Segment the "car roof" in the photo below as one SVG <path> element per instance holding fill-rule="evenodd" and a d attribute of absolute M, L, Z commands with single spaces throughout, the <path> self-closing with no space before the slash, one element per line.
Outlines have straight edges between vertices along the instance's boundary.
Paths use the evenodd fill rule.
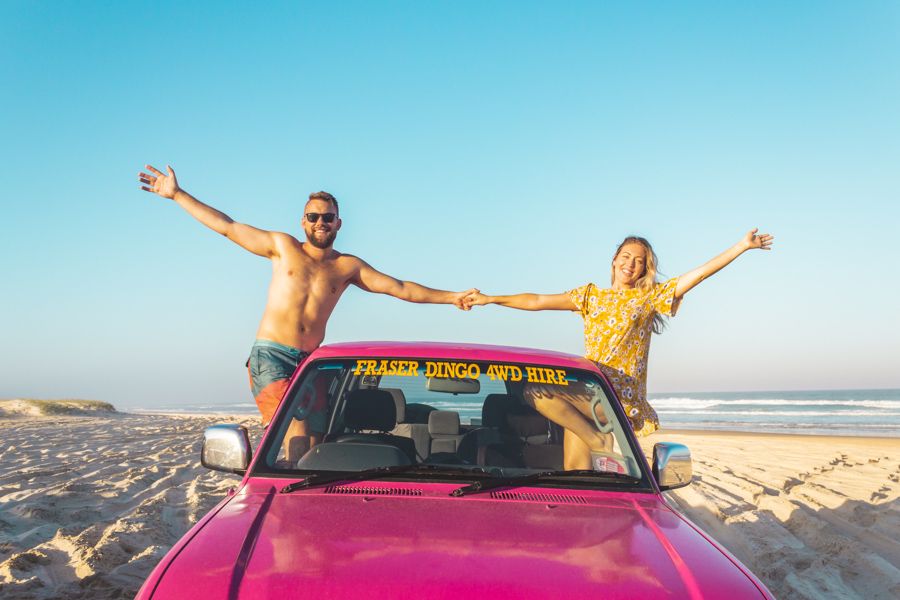
<path fill-rule="evenodd" d="M 596 366 L 584 358 L 576 355 L 548 350 L 503 346 L 464 343 L 365 341 L 328 344 L 317 349 L 311 354 L 310 359 L 375 357 L 384 358 L 409 358 L 472 361 L 488 361 L 518 363 L 529 363 L 566 368 L 575 368 L 596 371 Z"/>

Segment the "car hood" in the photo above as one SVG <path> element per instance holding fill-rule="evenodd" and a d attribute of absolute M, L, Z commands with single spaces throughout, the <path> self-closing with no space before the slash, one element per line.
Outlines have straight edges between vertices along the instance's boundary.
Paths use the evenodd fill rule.
<path fill-rule="evenodd" d="M 595 594 L 606 598 L 661 597 L 693 598 L 726 596 L 731 600 L 762 597 L 761 591 L 731 560 L 653 494 L 523 488 L 456 498 L 447 494 L 460 485 L 375 482 L 280 493 L 284 481 L 249 486 L 239 493 L 170 560 L 157 584 L 153 598 L 188 598 L 351 597 L 384 598 L 401 596 L 455 598 L 489 594 L 493 597 L 582 597 Z"/>

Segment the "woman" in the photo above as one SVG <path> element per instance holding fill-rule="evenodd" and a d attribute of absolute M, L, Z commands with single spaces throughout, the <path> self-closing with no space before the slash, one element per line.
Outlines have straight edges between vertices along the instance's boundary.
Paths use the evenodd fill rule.
<path fill-rule="evenodd" d="M 664 316 L 674 316 L 681 300 L 688 291 L 729 264 L 745 251 L 753 249 L 770 250 L 774 239 L 770 234 L 758 234 L 754 228 L 732 247 L 698 268 L 663 283 L 656 282 L 658 260 L 648 241 L 639 237 L 628 237 L 620 244 L 613 257 L 611 268 L 611 288 L 601 288 L 591 283 L 561 294 L 547 295 L 526 293 L 506 296 L 489 296 L 475 292 L 464 301 L 467 306 L 493 304 L 525 310 L 569 310 L 579 312 L 584 320 L 586 358 L 596 363 L 612 384 L 638 436 L 648 435 L 660 427 L 657 415 L 646 399 L 647 364 L 651 333 L 661 333 Z M 565 469 L 592 469 L 591 453 L 610 452 L 610 437 L 600 434 L 594 425 L 586 395 L 575 393 L 560 395 L 557 391 L 541 386 L 527 386 L 524 393 L 525 400 L 545 416 L 565 428 Z"/>

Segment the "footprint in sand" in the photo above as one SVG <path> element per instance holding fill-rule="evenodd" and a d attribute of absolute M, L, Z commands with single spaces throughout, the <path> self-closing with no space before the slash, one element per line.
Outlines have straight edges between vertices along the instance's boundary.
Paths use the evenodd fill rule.
<path fill-rule="evenodd" d="M 12 557 L 7 563 L 10 569 L 15 569 L 26 573 L 32 570 L 37 566 L 50 564 L 50 558 L 43 554 L 33 550 L 29 550 Z"/>
<path fill-rule="evenodd" d="M 853 513 L 850 519 L 851 522 L 863 527 L 870 527 L 877 522 L 877 516 L 873 514 L 870 507 L 861 505 L 858 505 L 853 508 Z"/>
<path fill-rule="evenodd" d="M 791 490 L 795 487 L 804 483 L 804 479 L 790 478 L 783 484 L 783 489 L 784 493 L 789 494 Z M 805 473 L 800 476 L 805 479 L 809 474 Z"/>
<path fill-rule="evenodd" d="M 870 498 L 870 502 L 875 502 L 873 501 L 887 499 L 888 495 L 884 492 L 889 492 L 892 488 L 884 484 L 878 491 L 872 493 Z"/>
<path fill-rule="evenodd" d="M 829 463 L 831 466 L 835 466 L 840 465 L 849 467 L 853 466 L 848 461 L 849 457 L 845 454 L 841 454 L 839 458 L 836 458 Z"/>
<path fill-rule="evenodd" d="M 807 569 L 812 565 L 812 561 L 808 559 L 800 559 L 792 561 L 793 567 L 798 571 L 803 571 Z"/>

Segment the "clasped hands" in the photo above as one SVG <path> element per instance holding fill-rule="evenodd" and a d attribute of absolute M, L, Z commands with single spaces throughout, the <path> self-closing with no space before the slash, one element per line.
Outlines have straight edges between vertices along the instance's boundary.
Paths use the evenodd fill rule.
<path fill-rule="evenodd" d="M 458 293 L 453 303 L 458 308 L 461 310 L 468 311 L 474 306 L 484 305 L 489 303 L 489 298 L 480 292 L 480 290 L 474 288 L 463 292 Z"/>

